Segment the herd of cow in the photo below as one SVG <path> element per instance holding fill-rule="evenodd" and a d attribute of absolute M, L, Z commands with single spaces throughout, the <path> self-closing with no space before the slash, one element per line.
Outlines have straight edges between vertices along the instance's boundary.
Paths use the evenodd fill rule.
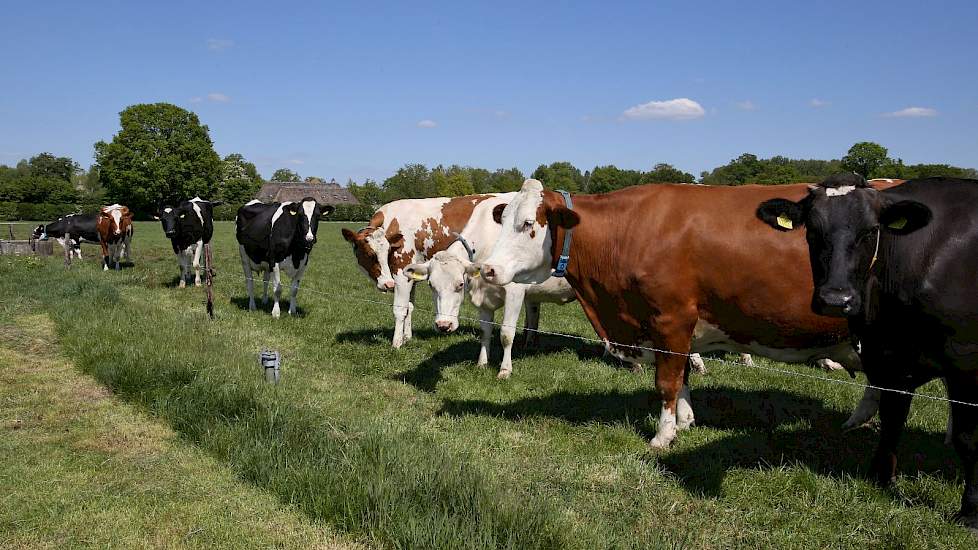
<path fill-rule="evenodd" d="M 520 310 L 526 304 L 526 337 L 531 344 L 539 321 L 540 304 L 578 302 L 610 354 L 634 365 L 656 365 L 655 383 L 663 401 L 653 447 L 668 447 L 678 433 L 695 423 L 687 377 L 698 353 L 718 350 L 765 356 L 785 362 L 835 361 L 851 372 L 862 369 L 873 386 L 897 391 L 868 389 L 843 428 L 859 427 L 879 413 L 881 435 L 871 468 L 877 482 L 886 487 L 896 475 L 896 447 L 907 420 L 913 390 L 931 379 L 942 378 L 951 401 L 947 435 L 961 458 L 965 484 L 958 520 L 974 530 L 978 527 L 978 295 L 978 181 L 947 178 L 871 181 L 846 173 L 813 185 L 714 187 L 694 185 L 643 185 L 599 195 L 574 195 L 546 190 L 538 180 L 526 180 L 519 192 L 394 201 L 377 210 L 367 226 L 355 231 L 342 229 L 359 266 L 380 291 L 393 292 L 394 348 L 411 339 L 414 284 L 427 280 L 434 295 L 436 330 L 454 332 L 465 296 L 478 309 L 482 333 L 478 365 L 487 365 L 495 310 L 502 309 L 500 379 L 512 375 L 511 352 Z M 271 204 L 253 201 L 237 210 L 236 235 L 252 310 L 255 273 L 263 273 L 265 302 L 271 276 L 274 290 L 273 316 L 278 317 L 282 269 L 292 278 L 289 313 L 296 313 L 296 296 L 315 241 L 319 223 L 333 208 L 308 200 Z M 130 252 L 131 215 L 125 206 L 111 205 L 95 216 L 67 216 L 36 231 L 77 249 L 81 240 L 101 242 L 105 268 Z M 180 262 L 182 287 L 194 267 L 198 285 L 201 248 L 213 236 L 212 203 L 196 198 L 160 212 L 158 216 Z"/>

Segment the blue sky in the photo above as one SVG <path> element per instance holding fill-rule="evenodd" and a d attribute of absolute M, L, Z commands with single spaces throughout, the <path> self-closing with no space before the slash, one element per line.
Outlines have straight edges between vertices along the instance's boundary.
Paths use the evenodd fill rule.
<path fill-rule="evenodd" d="M 517 166 L 528 172 L 541 163 L 567 159 L 584 170 L 604 163 L 642 170 L 664 161 L 696 174 L 746 152 L 808 158 L 838 158 L 857 140 L 877 141 L 908 162 L 937 162 L 978 167 L 978 2 L 557 2 L 350 2 L 17 2 L 0 4 L 4 29 L 0 36 L 0 163 L 8 164 L 41 151 L 70 156 L 86 166 L 92 162 L 93 143 L 118 131 L 118 112 L 131 103 L 166 101 L 194 110 L 209 128 L 218 153 L 241 152 L 267 177 L 278 166 L 339 180 L 385 177 L 407 162 L 463 164 L 492 168 Z"/>

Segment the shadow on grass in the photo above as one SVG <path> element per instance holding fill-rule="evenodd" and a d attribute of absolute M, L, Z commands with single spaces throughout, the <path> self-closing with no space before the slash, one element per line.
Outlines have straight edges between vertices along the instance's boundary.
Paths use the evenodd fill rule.
<path fill-rule="evenodd" d="M 697 388 L 692 395 L 697 425 L 727 432 L 704 443 L 690 447 L 680 443 L 676 449 L 655 455 L 656 462 L 673 474 L 686 490 L 696 496 L 716 497 L 723 494 L 722 484 L 727 472 L 733 469 L 774 469 L 783 464 L 800 464 L 818 474 L 838 478 L 848 475 L 866 477 L 869 461 L 878 439 L 876 432 L 866 428 L 843 434 L 841 427 L 848 415 L 827 407 L 820 401 L 800 394 L 776 390 L 747 391 L 729 388 Z M 645 420 L 649 415 L 656 416 L 660 406 L 658 399 L 652 400 L 652 393 L 641 390 L 632 392 L 558 393 L 500 404 L 481 400 L 446 400 L 439 413 L 454 416 L 483 415 L 516 421 L 534 417 L 556 418 L 575 424 L 628 422 L 645 440 L 654 437 L 654 427 Z M 901 472 L 908 475 L 922 470 L 950 481 L 957 477 L 956 454 L 943 444 L 943 434 L 908 427 L 901 439 L 899 461 Z"/>
<path fill-rule="evenodd" d="M 260 295 L 255 297 L 256 308 L 255 313 L 261 312 L 271 314 L 274 304 L 271 292 L 267 304 L 262 304 Z M 249 299 L 245 296 L 235 296 L 230 299 L 230 303 L 243 311 L 249 311 Z M 289 317 L 288 313 L 289 301 L 287 297 L 279 301 L 279 305 L 282 318 Z M 297 306 L 296 313 L 293 317 L 299 318 L 303 318 L 307 316 L 306 310 L 301 306 Z M 178 277 L 175 281 L 179 281 Z"/>

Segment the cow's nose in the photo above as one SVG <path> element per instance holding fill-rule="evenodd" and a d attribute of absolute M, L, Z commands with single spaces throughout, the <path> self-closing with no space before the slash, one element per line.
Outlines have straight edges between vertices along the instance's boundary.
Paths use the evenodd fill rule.
<path fill-rule="evenodd" d="M 389 290 L 393 290 L 397 284 L 393 281 L 389 280 L 390 281 L 385 281 L 384 286 L 385 288 Z"/>
<path fill-rule="evenodd" d="M 818 291 L 816 302 L 816 312 L 827 315 L 843 315 L 851 313 L 855 308 L 855 302 L 853 293 L 849 290 L 838 288 L 823 288 Z"/>
<path fill-rule="evenodd" d="M 489 265 L 483 265 L 481 271 L 482 275 L 488 280 L 494 280 L 497 274 L 496 270 L 493 266 Z"/>
<path fill-rule="evenodd" d="M 435 323 L 436 327 L 439 332 L 446 333 L 451 332 L 452 328 L 452 324 L 451 321 L 436 321 Z"/>

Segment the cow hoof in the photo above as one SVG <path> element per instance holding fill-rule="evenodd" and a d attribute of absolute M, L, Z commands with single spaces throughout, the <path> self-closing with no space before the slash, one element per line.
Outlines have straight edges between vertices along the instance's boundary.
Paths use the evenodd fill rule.
<path fill-rule="evenodd" d="M 195 287 L 199 287 L 201 286 L 201 282 L 198 280 L 196 280 L 194 284 Z"/>
<path fill-rule="evenodd" d="M 816 367 L 826 371 L 843 370 L 844 366 L 837 362 L 830 359 L 824 358 L 816 361 Z"/>
<path fill-rule="evenodd" d="M 644 369 L 642 365 L 638 364 L 633 364 L 630 369 L 633 374 L 640 374 L 644 373 Z"/>
<path fill-rule="evenodd" d="M 500 370 L 498 374 L 497 375 L 497 379 L 502 380 L 509 379 L 513 371 L 509 370 Z"/>
<path fill-rule="evenodd" d="M 276 305 L 272 310 L 271 314 L 273 318 L 277 318 L 276 319 L 280 318 L 280 308 Z"/>
<path fill-rule="evenodd" d="M 866 420 L 849 418 L 842 426 L 842 432 L 846 433 L 863 428 L 876 429 L 876 423 L 873 418 L 868 419 Z"/>
<path fill-rule="evenodd" d="M 399 340 L 396 340 L 392 341 L 392 346 L 394 349 L 398 349 L 402 347 L 404 343 L 403 339 Z"/>
<path fill-rule="evenodd" d="M 656 436 L 650 441 L 648 445 L 651 449 L 659 451 L 668 449 L 672 441 L 660 436 Z"/>
<path fill-rule="evenodd" d="M 186 286 L 186 282 L 183 280 L 181 280 L 178 285 L 178 288 L 185 288 Z"/>
<path fill-rule="evenodd" d="M 695 425 L 695 419 L 692 415 L 688 418 L 684 419 L 677 419 L 677 430 L 685 430 Z"/>

